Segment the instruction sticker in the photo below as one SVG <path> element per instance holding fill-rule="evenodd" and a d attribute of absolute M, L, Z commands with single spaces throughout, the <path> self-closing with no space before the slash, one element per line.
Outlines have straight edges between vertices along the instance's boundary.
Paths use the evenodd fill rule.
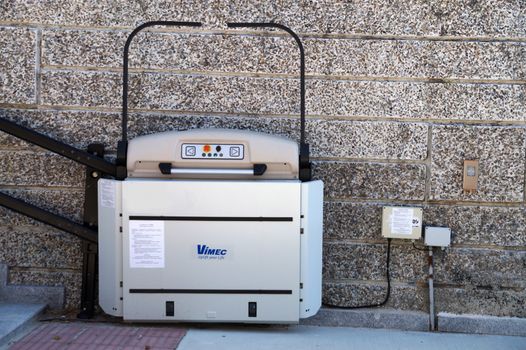
<path fill-rule="evenodd" d="M 165 268 L 164 225 L 164 221 L 139 221 L 131 220 L 129 223 L 129 241 L 130 247 L 129 251 L 130 263 L 130 268 Z"/>
<path fill-rule="evenodd" d="M 392 234 L 405 235 L 411 235 L 413 227 L 413 208 L 393 208 L 392 212 L 391 223 L 391 230 Z"/>
<path fill-rule="evenodd" d="M 100 180 L 100 205 L 103 207 L 115 209 L 116 194 L 116 185 L 114 181 L 101 179 L 103 180 Z"/>

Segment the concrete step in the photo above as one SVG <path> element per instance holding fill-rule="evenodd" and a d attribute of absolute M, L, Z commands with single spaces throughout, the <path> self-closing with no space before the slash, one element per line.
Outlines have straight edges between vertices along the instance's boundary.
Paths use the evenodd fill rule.
<path fill-rule="evenodd" d="M 44 304 L 48 305 L 51 309 L 62 309 L 64 304 L 65 297 L 64 296 L 64 287 L 60 286 L 43 286 L 21 285 L 8 284 L 8 267 L 6 264 L 0 263 L 0 302 L 9 303 Z"/>
<path fill-rule="evenodd" d="M 0 300 L 0 350 L 7 348 L 11 342 L 23 334 L 34 325 L 34 322 L 41 313 L 45 310 L 46 306 L 45 304 L 21 304 L 2 302 Z"/>
<path fill-rule="evenodd" d="M 506 317 L 500 317 L 484 315 L 456 314 L 444 313 L 438 313 L 438 330 L 444 332 L 468 333 L 473 334 L 491 334 L 526 337 L 526 318 Z"/>
<path fill-rule="evenodd" d="M 318 313 L 313 317 L 301 320 L 301 325 L 314 326 L 343 327 L 380 328 L 395 329 L 409 331 L 429 331 L 429 314 L 423 312 L 413 311 L 408 311 L 385 308 L 374 308 L 352 309 L 348 310 L 344 309 L 328 308 L 322 307 Z"/>

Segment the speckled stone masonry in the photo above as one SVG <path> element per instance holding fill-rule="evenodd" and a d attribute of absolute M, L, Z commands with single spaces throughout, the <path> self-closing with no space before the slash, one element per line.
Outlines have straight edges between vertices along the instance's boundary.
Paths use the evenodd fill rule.
<path fill-rule="evenodd" d="M 314 167 L 315 178 L 324 180 L 325 186 L 325 198 L 341 199 L 362 198 L 389 199 L 405 199 L 416 200 L 423 199 L 425 180 L 425 169 L 424 165 L 339 162 L 315 162 Z M 50 186 L 68 188 L 82 188 L 84 179 L 83 167 L 71 161 L 53 154 L 24 151 L 0 151 L 0 166 L 3 170 L 3 184 L 14 186 Z"/>
<path fill-rule="evenodd" d="M 482 206 L 472 205 L 468 206 L 454 205 L 416 205 L 424 209 L 423 221 L 424 225 L 435 226 L 445 226 L 451 228 L 453 245 L 516 247 L 526 246 L 526 209 L 522 207 L 490 206 Z M 370 203 L 335 202 L 331 201 L 325 203 L 324 232 L 326 240 L 339 241 L 382 242 L 381 231 L 382 204 Z"/>
<path fill-rule="evenodd" d="M 139 34 L 131 48 L 129 138 L 163 131 L 213 127 L 259 131 L 299 140 L 299 117 L 298 51 L 292 39 L 278 31 L 226 29 L 226 21 L 271 21 L 287 25 L 300 34 L 305 47 L 307 79 L 306 137 L 311 149 L 314 178 L 325 181 L 323 302 L 354 306 L 383 301 L 387 285 L 385 273 L 386 241 L 381 235 L 382 205 L 420 206 L 424 211 L 424 225 L 446 226 L 452 228 L 452 246 L 445 251 L 435 250 L 435 295 L 437 312 L 526 317 L 526 196 L 526 83 L 526 3 L 521 0 L 494 0 L 425 2 L 420 0 L 326 1 L 189 0 L 183 3 L 164 0 L 122 1 L 45 1 L 9 0 L 0 2 L 0 116 L 82 149 L 95 142 L 104 144 L 111 160 L 121 135 L 120 118 L 122 49 L 127 35 L 137 25 L 149 20 L 200 20 L 203 28 L 159 28 L 153 32 Z M 8 264 L 10 283 L 66 287 L 66 308 L 77 309 L 80 301 L 81 267 L 80 241 L 73 236 L 0 207 L 0 262 Z M 84 167 L 0 132 L 0 191 L 81 223 L 84 200 Z M 428 311 L 427 253 L 413 249 L 410 241 L 392 240 L 391 263 L 392 293 L 387 307 L 405 310 Z M 463 159 L 480 159 L 479 190 L 474 194 L 462 193 Z"/>
<path fill-rule="evenodd" d="M 443 312 L 447 312 L 461 314 L 472 314 L 501 316 L 526 317 L 526 308 L 524 308 L 524 303 L 526 296 L 524 289 L 515 289 L 483 288 L 478 289 L 472 288 L 444 288 L 440 287 L 435 289 L 435 299 L 437 310 Z"/>
<path fill-rule="evenodd" d="M 135 26 L 142 22 L 161 18 L 182 21 L 202 21 L 206 28 L 217 28 L 226 29 L 226 23 L 236 21 L 273 21 L 287 24 L 296 31 L 324 34 L 334 33 L 371 34 L 451 36 L 490 36 L 525 37 L 524 17 L 516 14 L 524 13 L 526 5 L 520 0 L 505 1 L 501 0 L 483 0 L 466 4 L 453 2 L 432 3 L 415 0 L 404 1 L 398 0 L 387 4 L 382 0 L 351 2 L 305 1 L 290 0 L 264 3 L 255 0 L 217 1 L 203 1 L 195 0 L 187 1 L 183 4 L 165 0 L 150 0 L 138 2 L 105 0 L 101 1 L 92 0 L 75 3 L 76 7 L 58 0 L 32 3 L 9 0 L 0 5 L 0 21 L 31 22 L 60 25 L 109 26 Z"/>
<path fill-rule="evenodd" d="M 381 303 L 385 298 L 387 286 L 386 282 L 367 283 L 353 282 L 349 283 L 325 282 L 323 286 L 323 303 L 342 306 L 361 306 Z M 407 310 L 416 310 L 418 311 L 427 310 L 428 306 L 427 303 L 428 299 L 427 290 L 420 285 L 401 285 L 394 283 L 391 287 L 391 296 L 386 307 Z"/>
<path fill-rule="evenodd" d="M 10 266 L 27 267 L 39 266 L 45 268 L 68 269 L 75 269 L 82 265 L 82 254 L 80 240 L 70 234 L 57 230 L 53 230 L 47 227 L 25 226 L 18 226 L 14 227 L 0 227 L 0 244 L 3 248 L 0 252 L 0 260 Z"/>
<path fill-rule="evenodd" d="M 358 199 L 362 198 L 375 199 L 423 200 L 425 189 L 425 166 L 417 164 L 394 164 L 372 163 L 336 162 L 316 162 L 313 167 L 314 171 L 314 178 L 324 180 L 325 199 Z"/>
<path fill-rule="evenodd" d="M 327 116 L 344 116 L 405 118 L 495 120 L 524 120 L 526 116 L 523 104 L 526 93 L 526 85 L 492 84 L 446 84 L 411 82 L 348 81 L 323 80 L 307 80 L 307 93 L 306 106 L 308 114 Z M 145 73 L 130 76 L 130 108 L 169 110 L 184 112 L 193 111 L 209 113 L 218 112 L 249 114 L 299 114 L 299 87 L 297 79 L 195 76 Z M 121 104 L 121 74 L 105 72 L 47 71 L 42 74 L 42 103 L 51 106 L 76 106 L 118 108 Z"/>
<path fill-rule="evenodd" d="M 522 247 L 526 246 L 526 209 L 523 207 L 498 207 L 476 206 L 434 206 L 430 207 L 425 207 L 425 213 L 424 222 L 429 225 L 444 225 L 452 228 L 452 244 L 459 244 L 497 246 Z M 497 268 L 494 272 L 499 273 Z"/>
<path fill-rule="evenodd" d="M 404 40 L 384 40 L 318 39 L 308 38 L 303 41 L 308 59 L 306 69 L 307 74 L 345 76 L 433 78 L 506 79 L 525 79 L 526 67 L 519 63 L 526 52 L 526 43 L 514 42 L 483 43 Z M 297 74 L 298 49 L 290 37 L 242 36 L 219 34 L 184 34 L 143 32 L 138 34 L 130 48 L 130 67 L 144 69 L 166 69 L 183 71 L 273 73 Z M 129 31 L 45 30 L 43 34 L 42 64 L 48 66 L 122 67 L 122 51 Z"/>
<path fill-rule="evenodd" d="M 337 244 L 331 242 L 324 245 L 324 278 L 331 280 L 360 280 L 381 281 L 385 279 L 386 257 L 386 245 L 355 244 L 351 243 Z M 404 246 L 392 245 L 391 250 L 391 262 L 390 260 L 391 277 L 393 281 L 403 281 L 407 283 L 414 283 L 418 280 L 425 281 L 427 270 L 427 259 L 426 252 L 419 251 L 410 246 Z"/>
<path fill-rule="evenodd" d="M 324 236 L 325 240 L 359 240 L 364 241 L 377 240 L 381 240 L 381 220 L 382 210 L 380 205 L 374 204 L 356 204 L 348 202 L 332 202 L 325 202 L 324 211 Z"/>
<path fill-rule="evenodd" d="M 437 283 L 471 286 L 480 288 L 499 289 L 513 289 L 522 290 L 526 289 L 526 252 L 522 251 L 494 251 L 490 249 L 477 249 L 455 248 L 442 252 L 438 252 L 435 261 L 435 275 Z"/>
<path fill-rule="evenodd" d="M 526 131 L 523 127 L 441 126 L 433 126 L 433 138 L 431 184 L 431 198 L 435 200 L 445 200 L 449 199 L 515 202 L 524 201 L 524 179 L 526 155 Z M 463 177 L 463 159 L 478 159 L 480 164 L 478 186 L 476 194 L 464 194 L 462 185 Z"/>
<path fill-rule="evenodd" d="M 121 118 L 120 113 L 109 113 L 74 111 L 39 111 L 15 109 L 17 110 L 0 110 L 0 117 L 5 118 L 26 127 L 31 128 L 39 132 L 63 142 L 81 149 L 86 149 L 90 143 L 101 143 L 111 150 L 115 150 L 117 142 L 121 136 L 120 122 Z M 0 149 L 30 149 L 43 151 L 44 150 L 4 133 L 0 133 Z"/>
<path fill-rule="evenodd" d="M 34 153 L 22 151 L 15 152 L 11 151 L 0 151 L 0 176 L 3 185 L 20 186 L 42 186 L 75 187 L 82 187 L 85 174 L 82 166 L 74 162 L 54 154 L 42 153 Z"/>
<path fill-rule="evenodd" d="M 316 157 L 337 158 L 397 159 L 426 159 L 428 126 L 418 123 L 393 122 L 385 121 L 348 121 L 309 119 L 306 124 L 306 132 L 311 148 L 312 155 Z M 82 149 L 86 149 L 88 144 L 96 142 L 105 144 L 109 150 L 114 150 L 120 137 L 120 115 L 115 113 L 58 111 L 48 111 L 0 110 L 0 116 L 39 131 Z M 130 137 L 171 130 L 184 130 L 192 128 L 231 128 L 258 131 L 299 139 L 299 127 L 298 118 L 238 117 L 178 115 L 163 115 L 142 113 L 130 115 L 129 126 Z M 20 140 L 2 133 L 0 137 L 0 149 L 36 149 L 30 145 Z"/>
<path fill-rule="evenodd" d="M 2 192 L 16 198 L 51 212 L 68 218 L 77 222 L 82 223 L 82 217 L 84 198 L 84 189 L 76 189 L 67 188 L 63 189 L 2 189 Z M 46 226 L 44 224 L 0 206 L 0 221 L 7 227 L 16 227 L 25 225 L 40 226 Z"/>
<path fill-rule="evenodd" d="M 18 104 L 28 104 L 35 103 L 35 58 L 36 34 L 34 30 L 27 28 L 0 27 L 0 102 Z"/>

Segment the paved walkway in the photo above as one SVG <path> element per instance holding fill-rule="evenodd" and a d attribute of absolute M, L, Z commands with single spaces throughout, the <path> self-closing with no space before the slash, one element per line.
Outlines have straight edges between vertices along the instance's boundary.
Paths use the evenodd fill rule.
<path fill-rule="evenodd" d="M 31 349 L 120 349 L 153 350 L 158 349 L 205 350 L 291 350 L 295 349 L 366 350 L 479 350 L 526 350 L 526 337 L 473 335 L 446 333 L 414 332 L 378 329 L 345 328 L 305 326 L 232 326 L 210 325 L 139 325 L 77 322 L 69 323 L 46 322 L 38 324 L 36 328 L 12 346 L 12 350 Z"/>
<path fill-rule="evenodd" d="M 201 329 L 191 328 L 178 346 L 177 350 L 198 350 L 202 349 L 227 350 L 247 349 L 254 350 L 288 350 L 297 349 L 306 350 L 315 349 L 376 350 L 471 350 L 526 350 L 526 337 L 473 335 L 446 333 L 414 332 L 376 329 L 301 326 L 279 327 L 239 327 L 216 327 Z"/>
<path fill-rule="evenodd" d="M 90 349 L 111 350 L 117 349 L 136 350 L 150 350 L 159 349 L 166 350 L 175 349 L 186 332 L 184 328 L 175 326 L 169 327 L 124 325 L 74 322 L 76 323 L 45 323 L 39 325 L 24 337 L 13 344 L 9 350 L 53 349 L 84 350 Z"/>

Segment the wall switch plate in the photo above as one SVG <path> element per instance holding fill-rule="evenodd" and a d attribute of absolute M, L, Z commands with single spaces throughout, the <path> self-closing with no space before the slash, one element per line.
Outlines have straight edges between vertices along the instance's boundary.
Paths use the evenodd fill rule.
<path fill-rule="evenodd" d="M 479 160 L 464 160 L 463 186 L 464 192 L 467 193 L 474 193 L 477 191 L 479 171 Z"/>
<path fill-rule="evenodd" d="M 382 236 L 388 238 L 413 239 L 418 239 L 421 237 L 422 225 L 422 208 L 408 207 L 383 207 L 382 222 Z"/>
<path fill-rule="evenodd" d="M 446 247 L 450 246 L 451 240 L 451 229 L 446 227 L 437 227 L 425 226 L 425 237 L 424 242 L 426 246 Z"/>

